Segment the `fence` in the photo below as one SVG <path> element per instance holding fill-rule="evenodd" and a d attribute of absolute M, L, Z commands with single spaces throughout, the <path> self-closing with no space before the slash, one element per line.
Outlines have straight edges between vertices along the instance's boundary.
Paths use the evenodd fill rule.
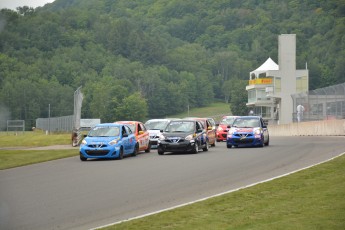
<path fill-rule="evenodd" d="M 44 130 L 49 132 L 71 132 L 73 128 L 74 115 L 70 115 L 68 116 L 57 117 L 45 118 L 40 118 L 36 119 L 36 128 Z"/>
<path fill-rule="evenodd" d="M 299 115 L 302 116 L 300 120 L 305 121 L 327 120 L 338 119 L 345 119 L 345 83 L 309 91 L 306 93 L 301 93 L 292 95 L 294 110 L 293 117 L 295 123 L 298 119 Z M 297 112 L 297 106 L 302 105 L 305 109 L 301 113 Z"/>

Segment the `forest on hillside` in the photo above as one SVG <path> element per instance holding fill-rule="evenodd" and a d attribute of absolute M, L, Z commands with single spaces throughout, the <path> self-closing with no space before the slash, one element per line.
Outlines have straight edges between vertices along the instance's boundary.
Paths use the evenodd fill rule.
<path fill-rule="evenodd" d="M 215 101 L 223 101 L 232 105 L 232 112 L 239 114 L 246 113 L 245 105 L 247 98 L 245 87 L 249 78 L 249 72 L 257 68 L 270 56 L 277 64 L 278 34 L 296 34 L 297 42 L 297 68 L 302 69 L 308 64 L 310 83 L 310 90 L 345 82 L 345 0 L 261 0 L 205 0 L 201 1 L 185 0 L 56 0 L 52 3 L 34 9 L 26 6 L 18 7 L 15 11 L 8 9 L 0 9 L 0 120 L 13 119 L 25 120 L 28 127 L 34 126 L 35 119 L 48 117 L 48 104 L 51 117 L 64 116 L 73 114 L 73 92 L 81 85 L 84 96 L 81 118 L 101 118 L 102 122 L 110 122 L 125 119 L 144 120 L 148 118 L 164 117 L 184 111 L 190 108 L 206 106 Z"/>

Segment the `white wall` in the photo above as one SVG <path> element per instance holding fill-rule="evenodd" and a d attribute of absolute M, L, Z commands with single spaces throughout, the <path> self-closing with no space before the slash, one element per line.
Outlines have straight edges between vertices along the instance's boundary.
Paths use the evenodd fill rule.
<path fill-rule="evenodd" d="M 332 120 L 314 121 L 295 123 L 286 124 L 280 125 L 269 125 L 268 127 L 270 136 L 340 136 L 345 136 L 345 119 L 340 120 Z"/>

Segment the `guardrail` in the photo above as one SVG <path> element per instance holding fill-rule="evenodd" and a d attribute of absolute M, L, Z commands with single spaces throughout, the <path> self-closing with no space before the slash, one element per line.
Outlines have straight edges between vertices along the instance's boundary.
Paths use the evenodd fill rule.
<path fill-rule="evenodd" d="M 340 119 L 338 120 L 332 120 L 314 121 L 295 123 L 280 125 L 268 125 L 269 132 L 271 136 L 345 136 L 345 119 Z"/>

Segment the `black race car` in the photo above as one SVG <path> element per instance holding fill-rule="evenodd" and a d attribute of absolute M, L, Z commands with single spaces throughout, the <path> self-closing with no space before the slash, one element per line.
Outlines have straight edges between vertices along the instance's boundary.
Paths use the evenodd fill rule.
<path fill-rule="evenodd" d="M 160 136 L 158 142 L 157 150 L 160 156 L 166 152 L 186 152 L 197 153 L 201 149 L 204 151 L 208 151 L 209 145 L 206 135 L 205 130 L 201 122 L 196 120 L 188 120 L 182 119 L 184 120 L 176 120 L 170 121 L 164 130 L 161 130 Z"/>

